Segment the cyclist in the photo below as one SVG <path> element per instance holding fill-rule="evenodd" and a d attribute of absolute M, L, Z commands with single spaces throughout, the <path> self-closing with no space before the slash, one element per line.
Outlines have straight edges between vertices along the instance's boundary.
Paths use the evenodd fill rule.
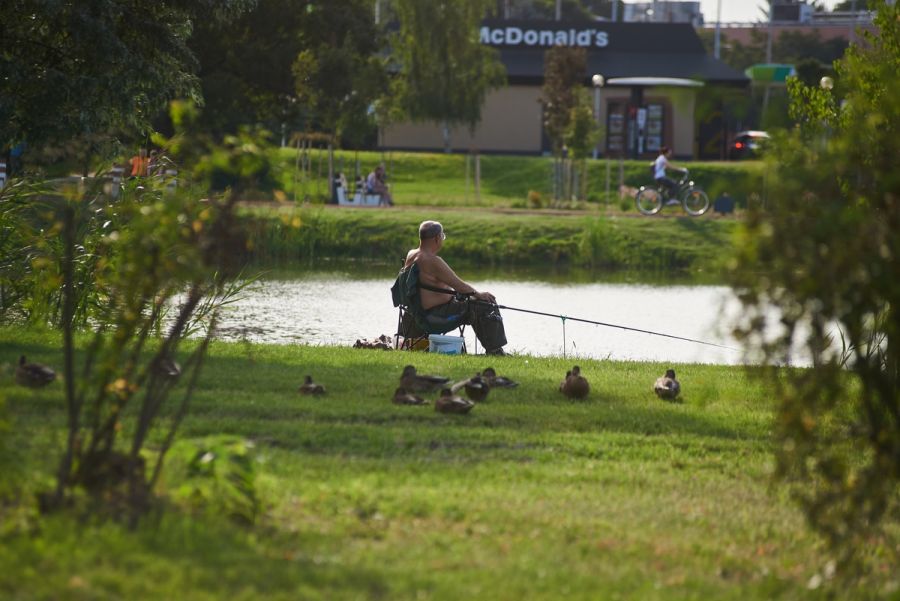
<path fill-rule="evenodd" d="M 661 146 L 659 155 L 655 160 L 653 164 L 654 178 L 658 185 L 663 186 L 668 190 L 670 200 L 665 204 L 669 205 L 680 204 L 676 197 L 678 192 L 678 183 L 666 176 L 666 169 L 669 167 L 676 169 L 677 167 L 669 162 L 672 152 L 672 150 L 666 146 Z"/>

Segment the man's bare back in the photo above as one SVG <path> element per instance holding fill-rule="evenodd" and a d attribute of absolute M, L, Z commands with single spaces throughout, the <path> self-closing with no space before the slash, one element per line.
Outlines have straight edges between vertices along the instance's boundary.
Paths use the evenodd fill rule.
<path fill-rule="evenodd" d="M 464 294 L 472 294 L 480 300 L 496 303 L 495 297 L 487 292 L 479 292 L 472 286 L 459 278 L 446 262 L 437 255 L 442 247 L 445 236 L 440 225 L 436 224 L 437 236 L 420 239 L 420 246 L 408 252 L 405 262 L 404 267 L 408 267 L 415 263 L 419 266 L 419 278 L 422 283 L 431 287 L 447 289 Z M 430 291 L 423 288 L 420 292 L 420 297 L 423 309 L 427 310 L 450 301 L 452 297 L 448 294 Z"/>
<path fill-rule="evenodd" d="M 404 264 L 405 269 L 418 265 L 420 287 L 418 292 L 423 314 L 416 317 L 419 329 L 427 331 L 431 329 L 443 333 L 464 325 L 471 325 L 479 342 L 483 345 L 486 354 L 497 355 L 505 354 L 502 347 L 507 344 L 503 322 L 498 309 L 494 295 L 488 292 L 479 292 L 472 286 L 459 278 L 444 260 L 438 256 L 443 246 L 446 235 L 440 222 L 428 220 L 419 225 L 419 247 L 408 251 Z M 452 293 L 471 295 L 468 300 L 457 300 Z M 445 290 L 449 293 L 436 292 L 420 286 Z M 409 336 L 411 331 L 407 328 L 402 336 Z M 473 299 L 483 302 L 472 302 Z"/>

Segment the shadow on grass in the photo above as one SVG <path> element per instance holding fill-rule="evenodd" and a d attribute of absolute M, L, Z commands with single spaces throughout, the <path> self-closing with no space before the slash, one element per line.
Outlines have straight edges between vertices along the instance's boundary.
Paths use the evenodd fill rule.
<path fill-rule="evenodd" d="M 5 537 L 5 575 L 0 576 L 0 590 L 19 592 L 30 598 L 62 598 L 68 593 L 74 598 L 105 598 L 104 593 L 127 599 L 152 598 L 265 598 L 288 599 L 311 598 L 383 598 L 390 590 L 383 577 L 368 569 L 331 562 L 323 552 L 321 542 L 303 534 L 288 534 L 263 527 L 245 530 L 222 520 L 187 515 L 174 508 L 167 508 L 162 518 L 148 518 L 133 532 L 113 523 L 86 526 L 70 516 L 56 515 L 42 520 L 40 532 Z"/>

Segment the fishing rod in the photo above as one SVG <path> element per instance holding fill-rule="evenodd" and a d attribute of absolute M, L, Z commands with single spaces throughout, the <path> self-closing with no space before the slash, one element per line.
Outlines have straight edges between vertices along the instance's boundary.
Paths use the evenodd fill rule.
<path fill-rule="evenodd" d="M 715 343 L 648 330 L 626 326 L 567 316 L 507 306 L 497 304 L 496 308 L 550 317 L 557 317 L 564 321 L 574 321 L 641 333 L 679 340 L 720 348 L 733 351 L 739 351 L 739 349 Z"/>
<path fill-rule="evenodd" d="M 465 301 L 478 303 L 499 309 L 514 311 L 549 317 L 554 317 L 562 320 L 564 341 L 563 347 L 565 353 L 565 324 L 567 320 L 574 321 L 651 335 L 689 342 L 723 349 L 737 352 L 741 350 L 720 344 L 638 328 L 568 316 L 502 305 L 496 303 L 475 298 L 473 293 L 461 293 L 449 289 L 433 287 L 419 282 L 418 287 L 435 292 L 452 295 L 459 302 Z"/>
<path fill-rule="evenodd" d="M 733 347 L 705 341 L 648 330 L 615 324 L 556 314 L 502 305 L 476 299 L 471 297 L 467 300 L 489 305 L 495 308 L 549 317 L 553 317 L 561 319 L 564 327 L 566 321 L 574 321 L 635 332 L 674 339 L 739 352 L 740 350 Z"/>

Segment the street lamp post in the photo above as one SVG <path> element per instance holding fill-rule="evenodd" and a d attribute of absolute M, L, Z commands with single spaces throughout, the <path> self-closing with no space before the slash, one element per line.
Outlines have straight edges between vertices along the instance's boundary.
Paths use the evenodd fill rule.
<path fill-rule="evenodd" d="M 594 91 L 594 113 L 595 121 L 599 127 L 601 114 L 601 89 L 605 83 L 605 78 L 600 74 L 594 74 L 591 79 Z M 595 145 L 593 152 L 593 158 L 598 159 L 598 148 L 599 140 Z"/>
<path fill-rule="evenodd" d="M 823 76 L 819 82 L 819 86 L 824 92 L 828 94 L 828 98 L 829 114 L 826 118 L 824 123 L 823 140 L 823 146 L 827 144 L 829 139 L 831 136 L 831 126 L 828 119 L 832 118 L 835 112 L 835 106 L 834 99 L 832 92 L 834 85 L 834 80 L 828 76 Z"/>
<path fill-rule="evenodd" d="M 591 80 L 594 91 L 594 104 L 595 120 L 599 129 L 601 116 L 601 89 L 606 83 L 604 76 L 598 73 L 592 76 Z M 606 156 L 606 169 L 607 173 L 606 182 L 606 198 L 608 203 L 610 184 L 610 165 L 608 156 Z M 595 161 L 598 157 L 598 148 L 600 141 L 599 139 L 595 144 L 593 155 Z"/>

